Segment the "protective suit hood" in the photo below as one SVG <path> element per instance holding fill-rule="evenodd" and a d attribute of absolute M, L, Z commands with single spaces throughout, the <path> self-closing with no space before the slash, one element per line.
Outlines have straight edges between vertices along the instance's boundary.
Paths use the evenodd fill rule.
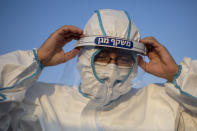
<path fill-rule="evenodd" d="M 126 94 L 131 90 L 132 84 L 132 79 L 136 76 L 137 72 L 137 53 L 145 54 L 146 52 L 145 46 L 139 42 L 140 38 L 140 34 L 137 28 L 129 16 L 125 11 L 106 9 L 96 11 L 86 24 L 84 29 L 84 33 L 85 37 L 81 39 L 77 42 L 76 47 L 83 47 L 80 52 L 78 59 L 77 66 L 79 72 L 81 76 L 81 84 L 79 88 L 79 92 L 84 96 L 89 98 L 99 104 L 104 105 L 108 104 L 112 101 L 118 99 L 122 95 Z M 123 79 L 118 79 L 117 75 L 112 74 L 113 78 L 108 81 L 101 80 L 99 76 L 98 77 L 99 72 L 95 70 L 94 59 L 97 54 L 103 49 L 97 47 L 107 47 L 120 48 L 126 50 L 131 50 L 135 59 L 135 63 L 133 65 L 132 69 L 128 70 L 127 73 Z M 128 42 L 131 42 L 131 47 L 128 48 Z M 116 74 L 120 74 L 117 71 Z M 116 41 L 114 44 L 114 40 Z"/>

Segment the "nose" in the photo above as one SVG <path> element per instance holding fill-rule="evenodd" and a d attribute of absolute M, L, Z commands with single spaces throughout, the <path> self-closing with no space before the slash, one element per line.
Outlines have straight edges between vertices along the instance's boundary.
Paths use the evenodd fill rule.
<path fill-rule="evenodd" d="M 111 52 L 109 53 L 109 57 L 110 59 L 109 64 L 116 64 L 116 62 L 117 54 L 113 52 Z"/>

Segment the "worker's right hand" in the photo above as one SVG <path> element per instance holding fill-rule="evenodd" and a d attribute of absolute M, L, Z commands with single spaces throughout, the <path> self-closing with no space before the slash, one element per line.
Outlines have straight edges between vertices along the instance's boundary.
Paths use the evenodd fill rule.
<path fill-rule="evenodd" d="M 51 66 L 63 63 L 71 59 L 77 55 L 79 51 L 80 50 L 76 48 L 70 51 L 65 53 L 63 49 L 63 46 L 67 43 L 73 40 L 77 40 L 83 36 L 83 31 L 77 27 L 71 25 L 67 25 L 60 28 L 50 36 L 38 50 L 37 52 L 38 58 L 41 64 L 42 64 L 45 66 Z"/>

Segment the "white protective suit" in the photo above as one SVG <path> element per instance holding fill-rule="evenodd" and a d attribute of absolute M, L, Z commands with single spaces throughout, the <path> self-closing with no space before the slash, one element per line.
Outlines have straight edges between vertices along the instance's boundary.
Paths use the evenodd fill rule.
<path fill-rule="evenodd" d="M 102 108 L 97 108 L 92 101 L 92 99 L 86 97 L 82 91 L 87 91 L 84 93 L 93 93 L 86 90 L 84 85 L 82 89 L 75 87 L 71 87 L 55 84 L 51 84 L 40 82 L 36 82 L 40 74 L 43 67 L 39 62 L 37 57 L 36 50 L 31 51 L 17 51 L 0 56 L 0 131 L 20 131 L 37 131 L 41 130 L 46 131 L 62 131 L 60 130 L 74 131 L 78 130 L 91 131 L 97 130 L 102 131 L 173 131 L 192 131 L 197 130 L 197 61 L 193 61 L 189 58 L 185 58 L 181 63 L 180 69 L 173 82 L 168 82 L 164 84 L 152 84 L 146 87 L 139 89 L 131 88 L 129 87 L 124 89 L 128 91 L 126 92 L 122 91 L 120 96 L 110 97 L 108 104 L 102 105 Z M 138 41 L 140 37 L 136 27 L 133 22 L 129 21 L 123 11 L 107 10 L 100 10 L 100 16 L 102 19 L 104 29 L 107 37 L 108 36 L 123 38 L 128 38 L 128 33 L 130 36 L 130 40 Z M 103 35 L 97 17 L 98 14 L 95 13 L 85 27 L 84 32 L 87 35 Z M 82 73 L 83 66 L 91 68 L 91 62 L 90 58 L 85 59 L 84 56 L 82 51 L 79 57 L 78 68 L 80 73 Z M 95 49 L 91 49 L 89 55 L 94 52 Z M 86 66 L 81 60 L 85 60 Z M 82 74 L 82 85 L 83 83 L 83 76 Z"/>

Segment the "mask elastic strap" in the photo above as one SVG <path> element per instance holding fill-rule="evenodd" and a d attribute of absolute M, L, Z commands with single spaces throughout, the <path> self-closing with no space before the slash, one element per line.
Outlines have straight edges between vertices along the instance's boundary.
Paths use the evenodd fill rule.
<path fill-rule="evenodd" d="M 101 31 L 102 31 L 103 36 L 106 36 L 106 33 L 104 29 L 101 17 L 99 10 L 94 11 L 97 13 L 99 23 Z"/>

